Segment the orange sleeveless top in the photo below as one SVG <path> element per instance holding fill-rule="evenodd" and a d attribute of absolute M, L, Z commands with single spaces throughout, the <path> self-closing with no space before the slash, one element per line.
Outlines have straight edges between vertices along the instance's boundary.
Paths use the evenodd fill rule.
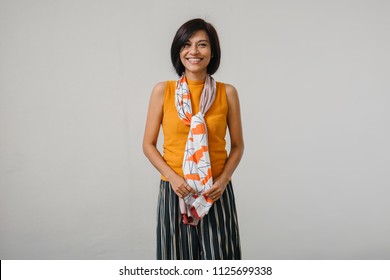
<path fill-rule="evenodd" d="M 163 148 L 163 157 L 167 164 L 179 175 L 183 176 L 182 166 L 185 147 L 190 127 L 184 124 L 179 117 L 175 104 L 175 95 L 176 81 L 167 81 L 165 86 L 163 112 L 162 127 L 164 137 Z M 226 89 L 224 83 L 216 82 L 216 96 L 213 104 L 205 115 L 205 119 L 208 131 L 208 139 L 209 153 L 211 162 L 213 179 L 217 177 L 222 173 L 227 157 L 226 144 L 225 138 L 227 127 L 227 120 L 228 106 L 226 94 Z M 191 95 L 192 108 L 194 114 L 199 113 L 200 97 L 204 85 L 204 81 L 195 81 L 187 80 Z M 161 179 L 168 181 L 162 174 Z"/>

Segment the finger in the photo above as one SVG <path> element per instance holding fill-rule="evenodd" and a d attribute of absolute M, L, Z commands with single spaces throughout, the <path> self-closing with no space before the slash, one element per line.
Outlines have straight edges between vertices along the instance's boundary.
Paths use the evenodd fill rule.
<path fill-rule="evenodd" d="M 213 190 L 211 189 L 205 191 L 201 194 L 204 195 L 209 196 Z"/>
<path fill-rule="evenodd" d="M 217 196 L 216 195 L 214 192 L 210 192 L 206 194 L 202 194 L 212 199 L 215 199 L 213 198 Z"/>
<path fill-rule="evenodd" d="M 196 193 L 197 192 L 193 189 L 187 184 L 186 183 L 185 188 L 187 192 L 192 194 L 195 195 Z"/>
<path fill-rule="evenodd" d="M 179 189 L 177 191 L 177 195 L 181 198 L 183 198 L 185 195 L 185 190 Z"/>
<path fill-rule="evenodd" d="M 204 192 L 203 193 L 203 194 L 208 195 L 215 193 L 217 191 L 217 187 L 213 185 L 212 187 Z"/>
<path fill-rule="evenodd" d="M 213 192 L 211 192 L 207 194 L 203 194 L 206 196 L 214 200 L 215 199 L 217 195 Z"/>
<path fill-rule="evenodd" d="M 183 188 L 181 192 L 181 193 L 183 197 L 187 196 L 190 192 L 188 189 L 184 188 Z"/>

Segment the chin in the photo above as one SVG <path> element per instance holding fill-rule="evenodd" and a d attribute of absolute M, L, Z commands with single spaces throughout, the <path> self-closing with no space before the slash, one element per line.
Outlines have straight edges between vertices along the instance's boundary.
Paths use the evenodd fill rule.
<path fill-rule="evenodd" d="M 189 65 L 185 66 L 185 68 L 186 70 L 194 73 L 198 73 L 206 71 L 207 73 L 207 67 L 194 67 L 193 65 L 187 66 Z"/>

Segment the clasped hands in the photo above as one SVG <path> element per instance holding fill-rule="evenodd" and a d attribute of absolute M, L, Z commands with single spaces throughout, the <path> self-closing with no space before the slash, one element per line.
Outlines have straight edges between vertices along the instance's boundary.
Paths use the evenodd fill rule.
<path fill-rule="evenodd" d="M 197 194 L 195 190 L 190 187 L 185 180 L 181 176 L 177 175 L 175 177 L 170 180 L 169 181 L 174 191 L 180 198 L 184 198 L 186 196 L 191 193 L 195 196 Z M 221 180 L 223 179 L 219 177 L 214 180 L 214 183 L 211 188 L 202 193 L 202 195 L 204 195 L 210 198 L 214 201 L 218 200 L 222 195 L 225 190 L 229 180 Z"/>

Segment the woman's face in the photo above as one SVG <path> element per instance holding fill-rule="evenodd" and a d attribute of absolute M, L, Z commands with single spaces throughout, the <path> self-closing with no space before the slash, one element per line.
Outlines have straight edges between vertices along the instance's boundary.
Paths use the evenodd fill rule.
<path fill-rule="evenodd" d="M 211 48 L 208 35 L 203 29 L 198 31 L 194 32 L 187 42 L 183 47 L 180 52 L 180 59 L 186 70 L 187 76 L 189 73 L 197 75 L 203 75 L 207 73 L 207 67 L 211 59 Z"/>

